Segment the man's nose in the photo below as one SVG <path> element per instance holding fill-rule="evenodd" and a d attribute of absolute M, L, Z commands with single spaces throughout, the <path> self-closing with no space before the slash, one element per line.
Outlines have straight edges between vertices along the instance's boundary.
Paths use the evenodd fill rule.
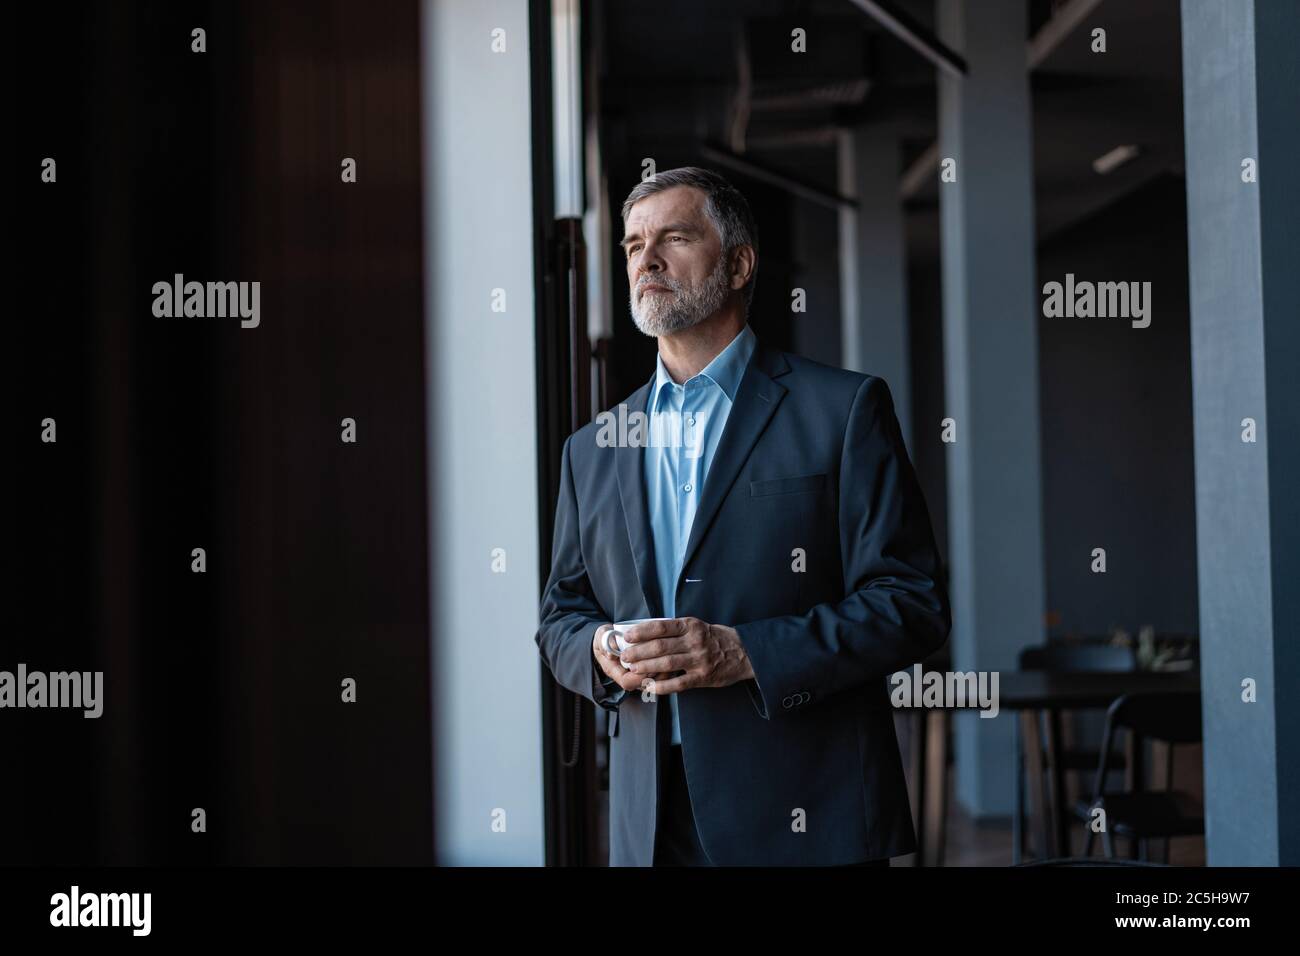
<path fill-rule="evenodd" d="M 638 263 L 638 272 L 656 273 L 663 271 L 664 264 L 661 258 L 656 244 L 650 241 L 641 251 Z"/>

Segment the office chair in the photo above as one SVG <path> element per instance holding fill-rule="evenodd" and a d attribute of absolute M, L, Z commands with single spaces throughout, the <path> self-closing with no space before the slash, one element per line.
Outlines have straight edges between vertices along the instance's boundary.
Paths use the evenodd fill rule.
<path fill-rule="evenodd" d="M 1025 648 L 1019 653 L 1018 664 L 1020 671 L 1037 670 L 1053 673 L 1071 673 L 1104 671 L 1129 672 L 1137 669 L 1136 655 L 1131 647 L 1090 642 L 1086 643 L 1053 643 Z M 1039 765 L 1049 779 L 1052 771 L 1051 761 L 1054 756 L 1065 773 L 1091 772 L 1097 765 L 1101 752 L 1097 748 L 1077 747 L 1066 741 L 1058 753 L 1052 755 L 1044 742 L 1054 739 L 1051 727 L 1045 733 L 1040 724 L 1037 736 L 1039 741 Z M 1055 803 L 1049 805 L 1045 800 L 1042 808 L 1050 821 L 1056 813 L 1065 813 L 1066 796 L 1053 794 Z M 1022 838 L 1028 831 L 1022 815 L 1020 830 Z M 1016 754 L 1022 765 L 1021 776 L 1023 780 L 1023 754 Z M 1037 783 L 1041 793 L 1044 784 L 1040 779 Z M 1067 854 L 1070 848 L 1066 847 L 1061 850 Z M 1049 723 L 1056 716 L 1049 714 Z"/>
<path fill-rule="evenodd" d="M 1146 791 L 1141 770 L 1142 746 L 1147 739 L 1169 743 L 1166 764 L 1166 787 L 1172 783 L 1173 753 L 1175 746 L 1200 743 L 1202 739 L 1201 706 L 1199 692 L 1128 694 L 1118 699 L 1109 707 L 1092 800 L 1076 803 L 1074 814 L 1085 822 L 1086 838 L 1083 856 L 1091 855 L 1094 833 L 1091 823 L 1093 809 L 1100 807 L 1105 811 L 1104 848 L 1108 858 L 1114 858 L 1113 834 L 1133 839 L 1137 858 L 1147 860 L 1147 840 L 1164 838 L 1166 862 L 1168 857 L 1168 841 L 1171 837 L 1204 835 L 1203 808 L 1193 796 L 1180 790 Z M 1127 730 L 1132 737 L 1134 760 L 1134 791 L 1107 792 L 1104 788 L 1113 740 L 1120 730 Z"/>

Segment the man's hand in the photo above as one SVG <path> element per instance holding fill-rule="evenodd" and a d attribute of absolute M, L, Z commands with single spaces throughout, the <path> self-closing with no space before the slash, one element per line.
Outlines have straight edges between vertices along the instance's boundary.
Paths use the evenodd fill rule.
<path fill-rule="evenodd" d="M 625 632 L 625 639 L 631 646 L 622 653 L 622 661 L 629 666 L 624 671 L 639 682 L 643 675 L 652 679 L 651 691 L 657 695 L 670 694 L 694 688 L 724 687 L 755 676 L 738 633 L 732 627 L 707 623 L 692 617 L 683 617 L 634 625 Z"/>
<path fill-rule="evenodd" d="M 604 647 L 604 635 L 612 628 L 612 624 L 606 623 L 597 628 L 593 638 L 593 653 L 598 664 L 604 673 L 624 690 L 634 692 L 642 690 L 643 686 L 657 678 L 669 676 L 665 674 L 651 674 L 645 675 L 631 671 L 620 663 L 619 657 L 609 654 Z"/>

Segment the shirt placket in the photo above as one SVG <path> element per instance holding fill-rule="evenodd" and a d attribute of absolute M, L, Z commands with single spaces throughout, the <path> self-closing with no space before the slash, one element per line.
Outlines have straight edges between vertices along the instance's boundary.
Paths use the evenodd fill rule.
<path fill-rule="evenodd" d="M 698 500 L 699 490 L 698 456 L 686 455 L 688 444 L 687 431 L 695 417 L 692 410 L 697 402 L 700 391 L 700 381 L 692 380 L 684 385 L 678 410 L 678 441 L 672 452 L 677 463 L 678 490 L 681 500 L 677 548 L 677 572 L 680 577 L 686 542 L 689 537 Z"/>

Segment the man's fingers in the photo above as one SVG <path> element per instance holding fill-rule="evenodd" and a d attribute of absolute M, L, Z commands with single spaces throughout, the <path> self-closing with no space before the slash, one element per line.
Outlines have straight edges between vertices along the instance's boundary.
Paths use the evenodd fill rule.
<path fill-rule="evenodd" d="M 629 678 L 636 678 L 636 675 L 625 667 L 616 655 L 610 654 L 604 647 L 601 638 L 603 634 L 609 628 L 598 628 L 593 641 L 593 649 L 596 660 L 604 674 L 625 690 L 630 689 L 625 683 Z"/>
<path fill-rule="evenodd" d="M 652 621 L 631 626 L 624 633 L 625 640 L 630 643 L 644 642 L 657 638 L 675 636 L 684 633 L 686 629 L 685 619 L 677 618 L 672 618 L 658 621 Z"/>
<path fill-rule="evenodd" d="M 598 627 L 593 636 L 593 648 L 596 654 L 607 658 L 610 656 L 605 643 L 606 635 L 613 629 L 611 625 L 605 624 Z"/>
<path fill-rule="evenodd" d="M 681 676 L 652 681 L 649 689 L 657 696 L 672 694 L 698 686 L 694 677 L 688 673 Z"/>
<path fill-rule="evenodd" d="M 690 665 L 690 658 L 684 654 L 676 653 L 657 656 L 648 656 L 638 660 L 629 660 L 625 658 L 624 666 L 632 665 L 627 668 L 641 674 L 669 674 L 681 670 L 686 670 Z"/>
<path fill-rule="evenodd" d="M 628 691 L 633 692 L 639 692 L 652 680 L 643 675 L 627 671 L 617 679 L 619 686 Z"/>
<path fill-rule="evenodd" d="M 621 685 L 624 678 L 631 672 L 622 666 L 618 659 L 610 657 L 607 654 L 602 665 L 608 677 Z"/>
<path fill-rule="evenodd" d="M 625 664 L 633 662 L 640 662 L 674 653 L 682 653 L 686 650 L 682 637 L 666 637 L 645 641 L 631 646 L 623 651 L 619 656 L 621 661 Z"/>

